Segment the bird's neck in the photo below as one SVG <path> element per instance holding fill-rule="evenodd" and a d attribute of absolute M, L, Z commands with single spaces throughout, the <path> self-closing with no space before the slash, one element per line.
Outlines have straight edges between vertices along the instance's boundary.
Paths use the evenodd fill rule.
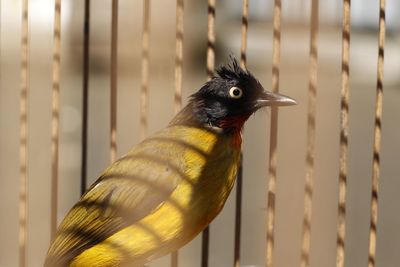
<path fill-rule="evenodd" d="M 188 125 L 198 127 L 202 127 L 207 128 L 218 133 L 226 135 L 231 137 L 233 146 L 239 149 L 241 148 L 242 138 L 242 131 L 245 121 L 248 119 L 249 115 L 243 115 L 227 116 L 220 118 L 210 118 L 205 110 L 200 109 L 191 102 L 183 108 L 173 119 L 169 125 Z"/>
<path fill-rule="evenodd" d="M 248 118 L 250 116 L 244 115 L 239 115 L 237 116 L 233 116 L 227 117 L 218 121 L 218 127 L 222 129 L 223 131 L 224 132 L 232 136 L 232 145 L 237 148 L 239 149 L 241 148 L 242 140 L 242 130 L 245 122 Z"/>

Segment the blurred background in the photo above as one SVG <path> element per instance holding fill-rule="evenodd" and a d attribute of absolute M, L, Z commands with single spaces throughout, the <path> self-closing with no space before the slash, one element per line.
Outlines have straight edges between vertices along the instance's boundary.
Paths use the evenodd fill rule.
<path fill-rule="evenodd" d="M 280 91 L 298 100 L 298 106 L 279 109 L 278 173 L 276 206 L 275 267 L 299 266 L 304 192 L 309 46 L 310 0 L 282 0 L 282 37 Z M 373 136 L 378 48 L 378 30 L 379 0 L 353 0 L 350 63 L 350 112 L 347 207 L 346 267 L 366 266 L 368 259 L 368 238 Z M 334 267 L 336 260 L 336 238 L 339 160 L 339 122 L 341 79 L 342 1 L 320 0 L 319 58 L 317 95 L 315 175 L 311 239 L 311 267 Z M 28 266 L 42 266 L 50 240 L 51 118 L 51 92 L 54 1 L 29 0 L 29 106 L 28 211 Z M 21 1 L 1 0 L 0 41 L 0 267 L 18 267 L 19 106 L 20 79 Z M 377 267 L 396 267 L 400 261 L 400 163 L 400 1 L 387 0 L 387 35 L 385 53 L 382 148 L 377 250 Z M 61 60 L 61 109 L 59 169 L 59 222 L 80 196 L 83 24 L 83 1 L 62 0 Z M 266 203 L 269 132 L 269 110 L 251 116 L 244 130 L 244 174 L 241 266 L 265 266 Z M 88 173 L 90 185 L 109 163 L 109 125 L 111 0 L 91 1 Z M 118 156 L 123 155 L 139 141 L 139 96 L 141 73 L 142 1 L 119 0 L 118 62 L 118 126 L 117 130 Z M 151 4 L 150 49 L 150 80 L 149 133 L 164 128 L 173 115 L 174 67 L 175 57 L 175 1 L 153 0 Z M 200 88 L 206 79 L 206 53 L 207 1 L 186 0 L 185 4 L 183 89 L 184 99 Z M 273 0 L 249 0 L 248 67 L 267 89 L 271 86 Z M 217 65 L 227 61 L 229 52 L 239 57 L 240 46 L 241 0 L 218 0 L 216 10 Z M 223 211 L 211 225 L 210 266 L 218 267 L 233 266 L 234 191 Z M 200 236 L 180 251 L 180 266 L 200 266 Z M 153 262 L 149 266 L 169 266 L 169 256 Z"/>

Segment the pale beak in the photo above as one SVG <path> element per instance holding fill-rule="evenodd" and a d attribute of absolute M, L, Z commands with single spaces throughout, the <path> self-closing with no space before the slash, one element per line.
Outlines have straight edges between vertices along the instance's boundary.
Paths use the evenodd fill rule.
<path fill-rule="evenodd" d="M 285 106 L 296 105 L 297 103 L 295 100 L 287 96 L 281 94 L 269 92 L 264 90 L 260 97 L 257 99 L 256 104 L 257 108 L 259 108 L 267 106 Z"/>

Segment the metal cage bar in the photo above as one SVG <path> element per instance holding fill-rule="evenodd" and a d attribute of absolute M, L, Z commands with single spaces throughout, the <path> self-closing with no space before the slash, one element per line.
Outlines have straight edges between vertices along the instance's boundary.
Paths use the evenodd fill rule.
<path fill-rule="evenodd" d="M 174 113 L 177 114 L 182 107 L 182 96 L 183 74 L 183 51 L 184 29 L 184 0 L 177 0 L 176 5 L 176 38 L 175 71 L 175 80 L 174 103 Z M 176 251 L 171 254 L 171 267 L 178 267 L 178 251 Z"/>
<path fill-rule="evenodd" d="M 52 84 L 52 120 L 51 143 L 51 172 L 52 176 L 51 185 L 51 239 L 52 241 L 55 237 L 57 226 L 58 192 L 59 166 L 58 167 L 59 161 L 59 114 L 60 106 L 59 102 L 60 88 L 60 74 L 61 30 L 61 0 L 55 0 L 54 28 L 53 39 L 53 61 Z"/>
<path fill-rule="evenodd" d="M 182 95 L 183 73 L 183 52 L 184 30 L 184 0 L 177 0 L 176 9 L 176 43 L 175 66 L 175 81 L 174 104 L 174 113 L 177 114 L 182 107 Z"/>
<path fill-rule="evenodd" d="M 314 170 L 315 146 L 316 111 L 317 78 L 318 70 L 318 45 L 319 7 L 319 0 L 312 0 L 311 5 L 310 38 L 310 51 L 309 58 L 310 62 L 309 71 L 308 102 L 307 129 L 307 144 L 305 176 L 304 207 L 303 224 L 302 234 L 301 261 L 300 266 L 305 267 L 309 266 L 310 248 L 311 221 L 312 213 L 312 199 L 314 188 L 313 190 Z"/>
<path fill-rule="evenodd" d="M 143 0 L 143 19 L 142 42 L 142 74 L 141 79 L 140 102 L 140 124 L 141 134 L 140 136 L 142 140 L 148 135 L 148 111 L 149 77 L 149 49 L 150 27 L 150 0 Z"/>
<path fill-rule="evenodd" d="M 118 0 L 112 0 L 112 6 L 111 29 L 111 70 L 110 89 L 111 93 L 110 98 L 110 158 L 112 164 L 117 158 L 117 109 L 117 89 L 118 67 Z"/>
<path fill-rule="evenodd" d="M 81 161 L 81 196 L 85 193 L 87 185 L 87 154 L 88 142 L 88 111 L 89 89 L 89 53 L 90 31 L 90 0 L 85 0 L 84 7 L 84 14 L 83 37 L 83 76 L 82 107 L 82 122 Z"/>
<path fill-rule="evenodd" d="M 342 41 L 342 71 L 341 75 L 342 79 L 341 98 L 340 123 L 340 147 L 339 170 L 339 187 L 338 210 L 337 239 L 337 244 L 336 267 L 344 267 L 345 247 L 345 239 L 346 227 L 345 223 L 346 211 L 346 195 L 347 173 L 348 140 L 348 132 L 349 124 L 348 120 L 349 114 L 349 76 L 350 44 L 350 0 L 343 0 Z"/>
<path fill-rule="evenodd" d="M 271 107 L 271 118 L 270 133 L 268 177 L 267 206 L 267 231 L 266 238 L 267 242 L 266 253 L 266 267 L 272 267 L 274 264 L 273 254 L 274 246 L 275 211 L 277 168 L 277 147 L 278 115 L 278 111 L 277 107 Z M 275 0 L 274 5 L 273 30 L 273 49 L 272 72 L 272 91 L 275 93 L 279 91 L 280 56 L 281 21 L 281 0 Z"/>
<path fill-rule="evenodd" d="M 206 66 L 207 80 L 211 80 L 214 73 L 215 65 L 215 20 L 216 12 L 215 8 L 216 2 L 215 0 L 208 0 L 208 4 L 207 11 L 208 9 L 207 20 L 207 57 Z M 201 262 L 201 267 L 208 267 L 209 257 L 209 243 L 210 227 L 208 226 L 202 231 L 202 239 Z"/>
<path fill-rule="evenodd" d="M 236 182 L 236 195 L 235 218 L 235 224 L 234 247 L 234 267 L 240 267 L 241 238 L 241 233 L 242 211 L 242 198 L 243 176 L 243 153 L 242 153 L 238 172 Z M 242 12 L 241 35 L 241 43 L 240 60 L 240 64 L 242 68 L 246 68 L 247 62 L 247 45 L 248 23 L 248 19 L 249 13 L 248 9 L 249 1 L 247 0 L 243 0 L 242 5 Z"/>
<path fill-rule="evenodd" d="M 27 266 L 27 241 L 28 231 L 27 226 L 28 216 L 28 172 L 27 168 L 28 162 L 28 110 L 29 68 L 29 15 L 28 0 L 23 0 L 22 5 L 22 20 L 21 29 L 22 33 L 21 38 L 20 65 L 21 65 L 20 76 L 20 101 L 19 105 L 20 109 L 20 129 L 19 136 L 20 140 L 19 149 L 19 169 L 20 173 L 19 190 L 19 266 L 23 267 Z"/>
<path fill-rule="evenodd" d="M 386 24 L 385 17 L 385 0 L 380 0 L 379 15 L 379 41 L 378 54 L 377 77 L 376 95 L 375 114 L 374 142 L 373 149 L 372 183 L 371 196 L 370 217 L 369 242 L 368 267 L 375 267 L 377 230 L 378 214 L 378 198 L 380 174 L 380 160 L 381 138 L 382 115 L 383 97 L 384 54 Z"/>

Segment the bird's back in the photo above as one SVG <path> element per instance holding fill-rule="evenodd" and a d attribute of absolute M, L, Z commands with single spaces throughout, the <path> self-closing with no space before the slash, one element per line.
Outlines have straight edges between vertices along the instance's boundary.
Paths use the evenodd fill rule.
<path fill-rule="evenodd" d="M 68 214 L 60 226 L 57 236 L 49 250 L 45 266 L 119 266 L 132 263 L 141 264 L 150 258 L 169 253 L 185 244 L 206 227 L 222 208 L 234 182 L 240 155 L 240 147 L 235 146 L 235 138 L 203 126 L 172 125 L 137 145 L 125 156 L 110 166 Z"/>

